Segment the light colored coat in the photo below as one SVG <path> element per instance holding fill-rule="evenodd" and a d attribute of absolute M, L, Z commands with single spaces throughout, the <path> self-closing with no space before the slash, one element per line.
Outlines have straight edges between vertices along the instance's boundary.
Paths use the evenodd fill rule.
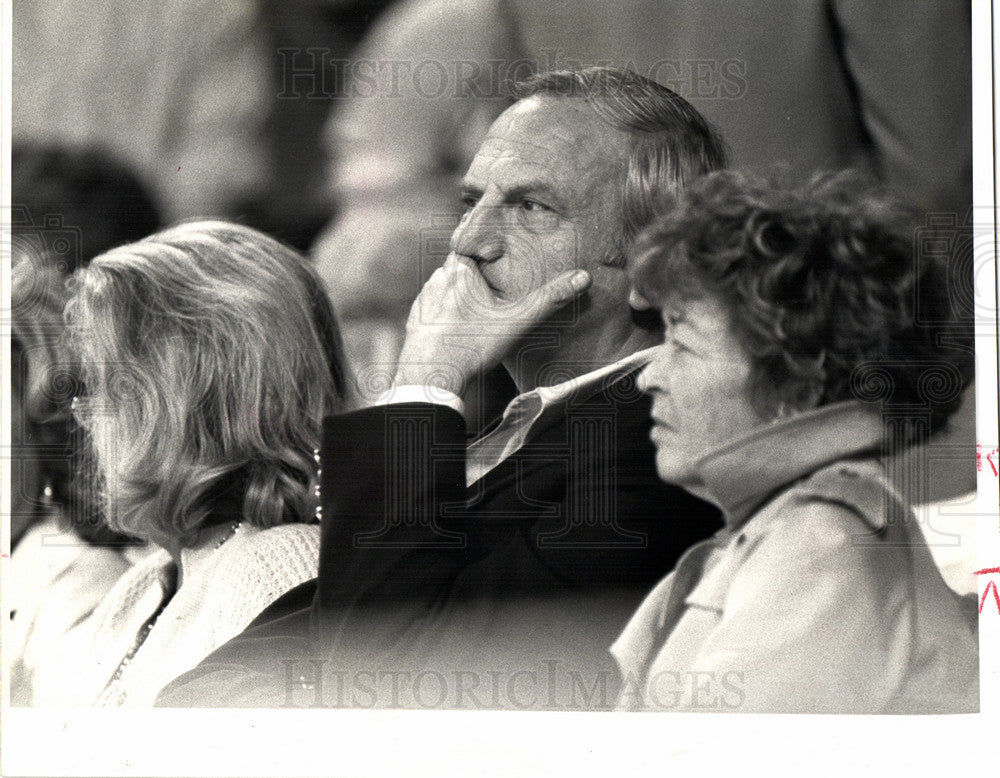
<path fill-rule="evenodd" d="M 886 483 L 880 463 L 869 456 L 879 448 L 881 432 L 879 416 L 858 402 L 839 403 L 754 431 L 699 460 L 698 467 L 710 496 L 723 507 L 727 524 L 715 537 L 692 547 L 643 603 L 611 650 L 624 676 L 618 708 L 747 712 L 880 713 L 948 713 L 978 711 L 978 651 L 974 600 L 961 598 L 945 585 L 912 513 Z"/>

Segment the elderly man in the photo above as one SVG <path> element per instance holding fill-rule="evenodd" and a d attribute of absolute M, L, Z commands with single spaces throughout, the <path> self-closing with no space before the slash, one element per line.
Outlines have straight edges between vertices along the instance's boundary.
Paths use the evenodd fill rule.
<path fill-rule="evenodd" d="M 544 321 L 522 320 L 524 335 L 513 345 L 499 338 L 492 358 L 484 346 L 496 324 L 487 299 L 476 303 L 474 286 L 452 313 L 453 322 L 442 322 L 441 302 L 448 284 L 427 285 L 414 305 L 392 390 L 382 400 L 442 400 L 441 392 L 428 394 L 426 386 L 447 391 L 455 408 L 468 381 L 500 359 L 522 394 L 511 403 L 498 427 L 469 445 L 465 478 L 476 506 L 490 500 L 500 479 L 519 481 L 522 491 L 500 488 L 505 513 L 526 508 L 537 498 L 567 507 L 575 492 L 580 499 L 573 512 L 562 509 L 553 515 L 559 525 L 573 519 L 596 528 L 551 544 L 551 556 L 582 561 L 586 579 L 594 579 L 592 553 L 567 553 L 581 542 L 629 550 L 607 573 L 642 578 L 647 558 L 656 568 L 671 562 L 701 528 L 663 526 L 658 510 L 624 493 L 656 481 L 643 471 L 647 409 L 631 385 L 632 376 L 648 357 L 645 351 L 660 341 L 660 326 L 636 315 L 628 305 L 628 282 L 624 253 L 638 226 L 649 218 L 658 194 L 725 163 L 721 141 L 687 103 L 667 89 L 634 74 L 598 68 L 538 76 L 520 87 L 521 99 L 495 122 L 463 180 L 464 215 L 452 238 L 452 260 L 475 270 L 467 280 L 481 279 L 496 302 L 516 303 L 563 271 L 587 270 L 593 282 L 576 308 Z M 621 438 L 636 414 L 638 441 L 632 438 L 590 455 L 604 460 L 609 471 L 575 479 L 555 472 L 570 471 L 582 452 L 553 452 L 557 460 L 544 470 L 547 495 L 522 488 L 537 468 L 538 435 L 555 426 L 559 432 L 548 445 L 571 438 L 573 421 L 596 423 L 598 416 L 578 409 L 598 395 L 615 411 L 610 428 Z M 515 305 L 500 314 L 508 323 L 522 313 Z M 636 533 L 654 532 L 655 542 L 637 543 Z M 581 445 L 601 447 L 591 439 Z M 455 267 L 445 272 L 454 281 Z M 509 478 L 515 464 L 519 477 Z"/>
<path fill-rule="evenodd" d="M 683 550 L 720 526 L 716 510 L 657 479 L 649 436 L 649 402 L 636 390 L 635 377 L 662 333 L 630 308 L 625 250 L 636 230 L 652 213 L 659 195 L 725 163 L 722 142 L 695 110 L 672 91 L 632 73 L 596 68 L 539 75 L 522 86 L 518 101 L 496 120 L 463 181 L 464 212 L 447 262 L 427 283 L 413 306 L 393 386 L 376 407 L 328 419 L 324 433 L 323 470 L 324 533 L 318 586 L 294 591 L 242 636 L 166 689 L 160 704 L 302 704 L 291 692 L 308 686 L 306 704 L 365 705 L 368 698 L 324 699 L 321 665 L 295 662 L 295 657 L 327 658 L 355 675 L 391 669 L 413 675 L 437 667 L 475 675 L 543 672 L 539 662 L 564 674 L 552 692 L 579 675 L 603 691 L 587 705 L 601 708 L 614 700 L 604 687 L 613 672 L 607 649 L 652 582 L 669 570 Z M 520 391 L 497 426 L 466 449 L 460 397 L 471 378 L 502 361 Z M 373 704 L 399 706 L 423 703 L 394 689 L 373 694 Z M 488 708 L 521 703 L 493 699 Z"/>

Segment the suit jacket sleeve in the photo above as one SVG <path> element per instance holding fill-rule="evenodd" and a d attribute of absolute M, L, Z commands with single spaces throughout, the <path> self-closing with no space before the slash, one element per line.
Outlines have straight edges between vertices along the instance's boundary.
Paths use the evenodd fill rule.
<path fill-rule="evenodd" d="M 367 647 L 384 647 L 400 640 L 410 630 L 417 631 L 446 595 L 452 581 L 477 553 L 462 512 L 465 500 L 465 427 L 462 415 L 447 407 L 424 403 L 406 403 L 376 407 L 328 418 L 325 422 L 321 485 L 324 516 L 318 583 L 313 616 L 313 633 L 326 651 L 349 650 L 346 641 L 362 640 Z"/>

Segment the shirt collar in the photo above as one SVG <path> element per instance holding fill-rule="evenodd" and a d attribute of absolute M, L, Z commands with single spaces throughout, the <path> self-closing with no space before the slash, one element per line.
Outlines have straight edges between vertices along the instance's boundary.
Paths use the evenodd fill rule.
<path fill-rule="evenodd" d="M 505 427 L 512 423 L 516 424 L 525 431 L 533 425 L 546 410 L 563 404 L 575 395 L 579 398 L 581 392 L 593 388 L 596 392 L 607 378 L 616 379 L 627 373 L 644 366 L 650 362 L 656 347 L 652 347 L 634 353 L 618 361 L 556 384 L 537 387 L 517 395 L 508 404 L 498 425 L 494 429 Z"/>
<path fill-rule="evenodd" d="M 864 453 L 878 453 L 882 440 L 882 426 L 878 412 L 856 400 L 832 404 L 757 428 L 701 457 L 694 466 L 708 496 L 722 508 L 727 526 L 731 529 L 739 527 L 762 502 L 779 489 L 833 462 Z"/>
<path fill-rule="evenodd" d="M 634 353 L 618 361 L 557 384 L 539 387 L 523 393 L 511 400 L 497 425 L 469 445 L 466 470 L 467 482 L 470 486 L 496 467 L 524 445 L 530 433 L 544 425 L 546 421 L 558 415 L 553 412 L 574 398 L 583 399 L 587 393 L 596 394 L 602 387 L 643 366 L 652 359 L 655 347 Z"/>
<path fill-rule="evenodd" d="M 500 427 L 505 427 L 512 423 L 517 424 L 523 437 L 553 410 L 562 407 L 572 398 L 583 399 L 592 394 L 596 394 L 600 389 L 650 362 L 656 347 L 652 347 L 634 353 L 618 361 L 556 384 L 537 387 L 519 395 L 510 402 L 504 412 Z"/>
<path fill-rule="evenodd" d="M 584 374 L 554 385 L 542 386 L 520 395 L 511 402 L 512 407 L 520 398 L 535 395 L 541 399 L 543 408 L 563 403 L 575 394 L 592 387 L 596 390 L 606 378 L 616 379 L 633 370 L 646 365 L 652 358 L 656 347 L 651 347 L 634 353 L 616 362 L 606 365 Z"/>

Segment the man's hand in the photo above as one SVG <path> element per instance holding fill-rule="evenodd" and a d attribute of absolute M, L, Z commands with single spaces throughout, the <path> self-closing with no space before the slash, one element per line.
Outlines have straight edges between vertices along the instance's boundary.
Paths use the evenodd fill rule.
<path fill-rule="evenodd" d="M 575 270 L 562 274 L 516 301 L 502 301 L 493 294 L 473 261 L 453 253 L 425 284 L 411 308 L 393 386 L 420 385 L 444 389 L 460 396 L 471 378 L 498 365 L 515 343 L 533 327 L 546 319 L 590 286 L 591 279 L 587 271 Z"/>

